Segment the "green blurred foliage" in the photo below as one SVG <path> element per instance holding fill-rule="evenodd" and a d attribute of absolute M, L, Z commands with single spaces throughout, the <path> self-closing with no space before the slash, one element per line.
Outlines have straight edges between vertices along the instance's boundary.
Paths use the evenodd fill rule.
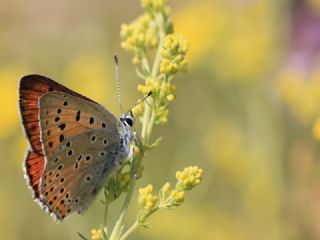
<path fill-rule="evenodd" d="M 297 1 L 259 0 L 213 0 L 190 1 L 171 1 L 173 21 L 177 31 L 185 35 L 191 45 L 188 60 L 188 72 L 180 75 L 177 81 L 177 99 L 171 107 L 168 125 L 158 127 L 156 133 L 164 138 L 159 147 L 149 153 L 144 163 L 145 171 L 138 187 L 153 183 L 158 190 L 164 181 L 173 180 L 176 170 L 189 165 L 200 165 L 204 170 L 203 182 L 193 193 L 187 196 L 185 205 L 174 212 L 162 212 L 152 218 L 152 229 L 140 229 L 131 239 L 275 239 L 320 239 L 320 233 L 320 169 L 319 165 L 320 113 L 319 109 L 320 95 L 320 60 L 315 60 L 311 67 L 301 70 L 288 63 L 293 40 L 292 29 L 293 11 L 302 5 L 312 8 L 315 15 L 320 15 L 320 0 Z M 130 21 L 141 13 L 138 1 L 74 1 L 5 0 L 0 2 L 0 147 L 1 157 L 0 180 L 0 227 L 1 239 L 78 239 L 76 232 L 88 233 L 103 220 L 101 197 L 97 199 L 84 216 L 72 216 L 61 224 L 56 224 L 33 201 L 23 178 L 22 164 L 27 145 L 20 123 L 17 105 L 18 95 L 18 81 L 21 76 L 32 73 L 42 74 L 57 80 L 71 88 L 99 102 L 119 116 L 120 112 L 117 102 L 114 75 L 113 54 L 117 53 L 120 58 L 120 73 L 123 98 L 126 106 L 133 104 L 141 95 L 136 91 L 137 85 L 142 83 L 134 73 L 130 55 L 121 50 L 119 33 L 121 24 Z M 119 202 L 111 206 L 111 219 L 117 218 Z M 138 206 L 133 206 L 131 218 L 135 216 Z M 320 59 L 319 53 L 314 59 Z"/>

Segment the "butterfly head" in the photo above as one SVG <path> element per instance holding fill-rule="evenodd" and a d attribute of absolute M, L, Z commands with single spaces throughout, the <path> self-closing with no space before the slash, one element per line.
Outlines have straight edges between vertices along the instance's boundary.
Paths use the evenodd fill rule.
<path fill-rule="evenodd" d="M 131 128 L 133 126 L 134 122 L 134 117 L 131 110 L 130 109 L 129 114 L 127 113 L 123 114 L 120 118 L 120 121 L 127 127 Z"/>

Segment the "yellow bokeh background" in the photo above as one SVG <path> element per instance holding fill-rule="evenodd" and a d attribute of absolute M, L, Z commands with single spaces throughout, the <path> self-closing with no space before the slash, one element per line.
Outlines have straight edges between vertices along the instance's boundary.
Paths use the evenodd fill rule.
<path fill-rule="evenodd" d="M 185 203 L 175 211 L 161 211 L 150 218 L 151 229 L 140 228 L 129 239 L 190 239 L 245 240 L 320 239 L 320 147 L 320 47 L 313 49 L 313 55 L 303 57 L 309 64 L 302 68 L 292 63 L 292 56 L 296 56 L 295 44 L 300 36 L 294 31 L 295 24 L 302 22 L 308 27 L 308 23 L 299 18 L 294 20 L 297 12 L 309 9 L 307 13 L 320 20 L 320 5 L 318 0 L 216 0 L 186 1 L 168 1 L 171 6 L 171 18 L 175 25 L 175 31 L 184 35 L 190 43 L 187 72 L 178 76 L 175 82 L 177 89 L 176 99 L 170 108 L 169 122 L 155 130 L 155 135 L 164 137 L 159 147 L 148 153 L 144 163 L 145 171 L 137 187 L 153 184 L 156 190 L 166 181 L 174 181 L 175 172 L 189 165 L 199 165 L 204 171 L 202 183 L 187 195 Z M 136 91 L 137 85 L 143 83 L 135 74 L 130 55 L 120 48 L 120 24 L 129 22 L 142 13 L 139 1 L 78 1 L 74 0 L 40 1 L 3 0 L 0 4 L 0 148 L 1 157 L 0 178 L 0 239 L 79 239 L 77 232 L 89 237 L 91 229 L 98 227 L 103 220 L 101 194 L 84 215 L 71 217 L 61 224 L 56 224 L 34 202 L 24 180 L 22 165 L 28 145 L 21 127 L 18 108 L 18 85 L 20 76 L 36 73 L 50 77 L 72 89 L 97 101 L 119 116 L 120 112 L 117 100 L 113 54 L 117 53 L 120 59 L 120 75 L 124 105 L 129 107 L 142 96 Z M 126 223 L 133 223 L 138 208 L 135 194 Z M 122 198 L 110 208 L 110 222 L 116 221 Z M 320 33 L 320 21 L 315 19 L 317 26 Z M 310 46 L 302 44 L 302 51 Z"/>

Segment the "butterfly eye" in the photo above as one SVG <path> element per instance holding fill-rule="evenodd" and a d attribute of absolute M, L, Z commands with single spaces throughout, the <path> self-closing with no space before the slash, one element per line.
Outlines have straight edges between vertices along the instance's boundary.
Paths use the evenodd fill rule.
<path fill-rule="evenodd" d="M 133 117 L 129 116 L 126 116 L 123 120 L 128 126 L 132 127 L 134 122 Z"/>
<path fill-rule="evenodd" d="M 124 121 L 126 121 L 128 125 L 132 127 L 133 123 L 133 120 L 130 118 L 126 118 L 126 120 Z"/>

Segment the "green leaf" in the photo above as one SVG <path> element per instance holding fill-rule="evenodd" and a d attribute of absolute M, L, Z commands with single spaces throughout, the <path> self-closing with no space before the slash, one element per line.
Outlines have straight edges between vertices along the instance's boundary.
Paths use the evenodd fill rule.
<path fill-rule="evenodd" d="M 153 143 L 148 146 L 148 149 L 151 149 L 156 147 L 159 146 L 160 143 L 162 139 L 162 137 L 160 137 L 153 142 Z"/>
<path fill-rule="evenodd" d="M 81 234 L 82 233 L 77 232 L 77 233 L 80 237 L 80 238 L 84 240 L 88 240 L 86 237 Z"/>

